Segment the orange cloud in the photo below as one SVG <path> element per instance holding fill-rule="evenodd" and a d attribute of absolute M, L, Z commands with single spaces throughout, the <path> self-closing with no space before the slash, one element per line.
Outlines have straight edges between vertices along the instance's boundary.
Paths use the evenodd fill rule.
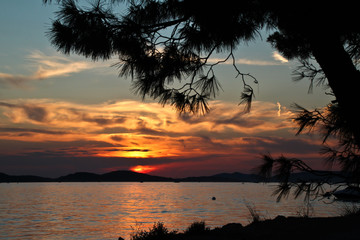
<path fill-rule="evenodd" d="M 287 59 L 280 54 L 279 52 L 275 51 L 274 50 L 272 57 L 273 55 L 273 57 L 276 61 L 280 61 L 282 63 L 288 63 L 288 59 Z"/>
<path fill-rule="evenodd" d="M 203 164 L 208 164 L 209 170 L 216 167 L 216 161 L 222 165 L 227 161 L 230 167 L 241 166 L 240 162 L 258 157 L 260 153 L 271 152 L 275 154 L 289 153 L 293 156 L 304 156 L 313 157 L 317 147 L 313 140 L 295 138 L 291 118 L 294 113 L 276 103 L 254 101 L 252 111 L 248 114 L 244 114 L 237 104 L 218 101 L 211 103 L 212 111 L 204 116 L 180 115 L 173 109 L 167 106 L 163 107 L 156 103 L 146 103 L 135 101 L 116 101 L 90 105 L 44 99 L 14 99 L 0 101 L 0 139 L 4 144 L 0 150 L 0 154 L 9 154 L 63 156 L 110 158 L 142 160 L 140 159 L 168 159 L 173 161 L 162 163 L 161 168 L 152 169 L 156 173 L 167 169 L 174 169 L 174 165 L 193 166 L 198 167 Z M 160 166 L 151 162 L 145 166 Z M 192 159 L 182 163 L 183 159 Z M 193 159 L 202 159 L 197 161 Z"/>

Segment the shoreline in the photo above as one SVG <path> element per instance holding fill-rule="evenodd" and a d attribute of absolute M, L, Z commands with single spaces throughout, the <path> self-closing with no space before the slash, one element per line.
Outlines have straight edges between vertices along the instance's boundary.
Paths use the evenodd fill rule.
<path fill-rule="evenodd" d="M 261 239 L 292 240 L 307 240 L 314 239 L 319 240 L 323 239 L 330 240 L 351 240 L 360 239 L 360 212 L 346 216 L 328 217 L 290 217 L 278 216 L 273 219 L 269 219 L 256 221 L 244 226 L 239 223 L 230 223 L 218 228 L 211 229 L 205 226 L 205 222 L 195 222 L 183 232 L 172 231 L 168 231 L 165 225 L 161 223 L 154 224 L 153 228 L 146 231 L 142 230 L 131 236 L 130 240 L 153 240 L 157 239 L 166 240 L 233 240 L 257 240 Z M 124 240 L 120 236 L 118 240 Z"/>

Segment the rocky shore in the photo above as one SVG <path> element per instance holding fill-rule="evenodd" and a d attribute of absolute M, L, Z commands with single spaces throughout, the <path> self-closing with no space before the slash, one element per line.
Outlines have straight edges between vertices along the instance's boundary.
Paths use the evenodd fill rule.
<path fill-rule="evenodd" d="M 314 218 L 308 217 L 287 217 L 279 216 L 274 219 L 253 222 L 248 225 L 244 226 L 238 223 L 231 223 L 219 228 L 211 229 L 206 227 L 204 222 L 195 223 L 183 232 L 169 231 L 163 224 L 159 223 L 155 224 L 153 228 L 146 231 L 141 231 L 131 236 L 131 240 L 219 240 L 257 240 L 264 239 L 268 240 L 272 239 L 281 240 L 323 240 L 360 240 L 360 214 L 338 217 L 318 217 Z"/>

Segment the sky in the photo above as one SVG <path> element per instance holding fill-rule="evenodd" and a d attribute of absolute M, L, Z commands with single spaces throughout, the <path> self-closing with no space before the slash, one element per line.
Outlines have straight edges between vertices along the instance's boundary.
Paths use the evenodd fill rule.
<path fill-rule="evenodd" d="M 131 90 L 131 79 L 118 77 L 118 68 L 111 66 L 117 62 L 116 56 L 109 60 L 95 62 L 74 54 L 67 55 L 57 52 L 55 47 L 51 45 L 47 34 L 58 7 L 56 3 L 44 5 L 41 0 L 0 0 L 0 172 L 15 175 L 28 174 L 49 177 L 57 177 L 76 172 L 87 172 L 102 173 L 118 170 L 131 170 L 155 175 L 171 177 L 203 176 L 226 172 L 250 172 L 261 163 L 260 154 L 270 153 L 274 156 L 283 155 L 302 159 L 315 168 L 323 168 L 323 161 L 319 151 L 322 145 L 319 137 L 311 135 L 295 136 L 295 126 L 291 119 L 294 115 L 294 102 L 309 109 L 324 107 L 331 100 L 321 87 L 315 88 L 312 94 L 308 94 L 309 82 L 305 80 L 298 82 L 292 81 L 292 72 L 299 63 L 284 58 L 266 42 L 266 31 L 262 38 L 239 47 L 236 52 L 237 66 L 243 73 L 251 73 L 260 83 L 254 86 L 256 96 L 250 114 L 243 114 L 243 106 L 238 105 L 243 84 L 230 64 L 226 63 L 216 66 L 215 71 L 223 89 L 218 97 L 210 102 L 211 112 L 203 116 L 193 115 L 180 115 L 170 106 L 162 106 L 150 99 L 143 100 Z M 214 62 L 222 56 L 212 56 Z"/>

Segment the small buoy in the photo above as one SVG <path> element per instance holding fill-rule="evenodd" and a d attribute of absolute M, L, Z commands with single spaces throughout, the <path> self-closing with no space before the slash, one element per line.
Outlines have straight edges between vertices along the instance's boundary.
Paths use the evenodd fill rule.
<path fill-rule="evenodd" d="M 216 197 L 212 197 L 212 200 L 216 200 Z"/>

